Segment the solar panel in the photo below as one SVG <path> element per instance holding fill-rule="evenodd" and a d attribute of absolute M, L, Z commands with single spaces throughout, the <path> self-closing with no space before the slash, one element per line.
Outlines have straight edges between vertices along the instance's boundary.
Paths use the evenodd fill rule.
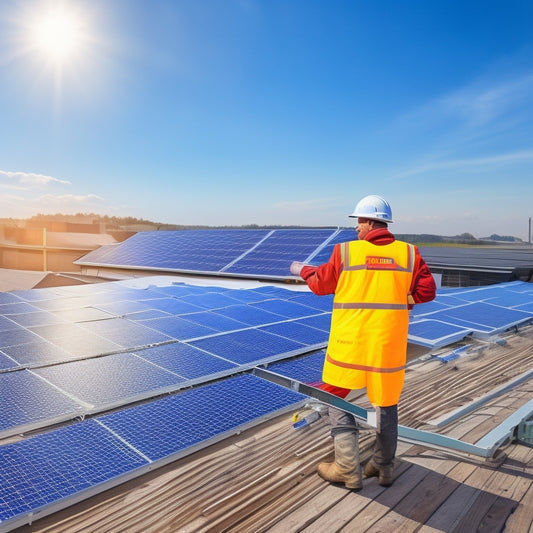
<path fill-rule="evenodd" d="M 274 313 L 286 318 L 299 318 L 321 313 L 318 309 L 315 309 L 308 306 L 299 304 L 295 302 L 283 300 L 268 300 L 254 304 L 250 304 L 250 306 L 273 313 Z"/>
<path fill-rule="evenodd" d="M 307 326 L 297 322 L 291 321 L 292 322 L 287 322 L 260 327 L 260 330 L 287 338 L 306 345 L 324 345 L 328 342 L 329 333 L 322 330 Z"/>
<path fill-rule="evenodd" d="M 19 370 L 17 371 L 0 373 L 0 438 L 73 418 L 83 413 L 82 407 L 28 370 Z"/>
<path fill-rule="evenodd" d="M 316 250 L 316 252 L 306 260 L 309 264 L 318 266 L 329 261 L 335 245 L 340 243 L 357 240 L 357 234 L 354 229 L 341 229 L 323 246 Z"/>
<path fill-rule="evenodd" d="M 472 333 L 472 329 L 436 320 L 424 319 L 422 320 L 410 323 L 408 333 L 408 341 L 413 343 L 431 348 L 445 346 L 461 340 Z"/>
<path fill-rule="evenodd" d="M 243 257 L 224 270 L 224 272 L 253 274 L 259 276 L 281 276 L 285 277 L 290 275 L 289 267 L 293 260 L 303 261 L 311 254 L 327 239 L 333 234 L 335 230 L 319 229 L 311 229 L 309 230 L 277 230 L 272 233 Z"/>
<path fill-rule="evenodd" d="M 73 354 L 67 351 L 62 349 L 57 345 L 43 339 L 39 339 L 35 342 L 16 345 L 2 348 L 2 351 L 23 367 L 28 367 L 39 366 L 67 361 L 73 359 Z"/>
<path fill-rule="evenodd" d="M 0 351 L 0 371 L 10 370 L 15 369 L 19 367 L 19 364 L 14 360 L 6 354 Z"/>
<path fill-rule="evenodd" d="M 64 508 L 71 502 L 71 498 L 79 499 L 83 493 L 93 494 L 96 486 L 102 490 L 123 480 L 129 475 L 147 464 L 147 460 L 131 449 L 129 445 L 114 436 L 97 422 L 93 420 L 86 421 L 35 436 L 19 442 L 0 446 L 0 502 L 0 528 L 11 528 L 24 524 L 57 508 L 59 502 Z"/>
<path fill-rule="evenodd" d="M 227 317 L 251 326 L 272 323 L 284 320 L 284 316 L 257 308 L 250 305 L 246 305 L 236 305 L 221 309 L 215 310 L 214 313 Z"/>
<path fill-rule="evenodd" d="M 251 329 L 228 333 L 189 342 L 191 345 L 223 358 L 241 365 L 249 365 L 266 359 L 281 358 L 282 356 L 305 351 L 305 345 L 301 343 L 274 335 L 268 333 L 263 331 Z"/>
<path fill-rule="evenodd" d="M 176 389 L 178 384 L 184 379 L 141 358 L 129 353 L 118 353 L 107 356 L 70 362 L 64 364 L 45 367 L 33 370 L 37 375 L 86 406 L 91 411 L 99 411 L 127 403 L 132 402 Z"/>
<path fill-rule="evenodd" d="M 234 372 L 239 369 L 236 364 L 205 352 L 190 345 L 178 342 L 175 342 L 134 351 L 137 355 L 188 380 L 194 380 L 202 377 L 211 379 L 215 376 Z"/>
<path fill-rule="evenodd" d="M 169 317 L 165 317 L 145 320 L 141 323 L 152 329 L 163 333 L 169 337 L 179 340 L 185 340 L 198 338 L 215 334 L 217 331 L 212 328 L 204 326 L 176 316 Z"/>
<path fill-rule="evenodd" d="M 437 312 L 425 316 L 428 318 L 450 323 L 461 327 L 468 328 L 480 334 L 494 334 L 505 330 L 522 323 L 529 321 L 533 318 L 531 314 L 520 310 L 510 309 L 483 302 L 476 302 Z"/>
<path fill-rule="evenodd" d="M 167 270 L 217 272 L 240 257 L 244 253 L 256 245 L 268 234 L 268 230 L 197 230 L 189 231 L 140 232 L 114 247 L 105 250 L 105 254 L 92 252 L 74 263 L 87 265 L 94 264 L 102 264 L 126 267 L 147 268 L 158 268 Z"/>
<path fill-rule="evenodd" d="M 291 408 L 305 401 L 307 397 L 250 375 L 242 375 L 197 388 L 172 396 L 107 415 L 100 416 L 98 420 L 125 441 L 152 461 L 156 461 L 169 457 L 178 452 L 214 438 L 218 439 L 239 428 L 277 412 Z"/>
<path fill-rule="evenodd" d="M 322 372 L 325 355 L 323 351 L 318 351 L 308 355 L 286 361 L 271 363 L 265 367 L 270 371 L 307 384 L 311 384 L 316 386 L 322 383 Z"/>
<path fill-rule="evenodd" d="M 86 330 L 125 348 L 130 348 L 150 345 L 172 340 L 169 336 L 144 325 L 140 323 L 127 320 L 123 318 L 112 318 L 110 319 L 86 322 L 81 325 Z"/>

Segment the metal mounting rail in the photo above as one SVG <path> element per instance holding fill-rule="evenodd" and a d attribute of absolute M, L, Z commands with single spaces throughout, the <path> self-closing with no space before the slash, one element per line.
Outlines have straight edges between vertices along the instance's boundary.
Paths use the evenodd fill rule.
<path fill-rule="evenodd" d="M 398 425 L 398 439 L 409 443 L 422 445 L 429 448 L 447 451 L 451 450 L 465 454 L 469 454 L 485 458 L 489 460 L 493 459 L 500 447 L 512 440 L 514 427 L 499 433 L 489 443 L 485 438 L 477 444 L 468 443 L 448 436 Z M 255 367 L 252 371 L 254 375 L 310 397 L 326 405 L 340 409 L 353 415 L 358 422 L 370 427 L 376 427 L 373 418 L 373 411 L 369 411 L 325 391 L 300 382 L 279 374 L 260 368 Z"/>

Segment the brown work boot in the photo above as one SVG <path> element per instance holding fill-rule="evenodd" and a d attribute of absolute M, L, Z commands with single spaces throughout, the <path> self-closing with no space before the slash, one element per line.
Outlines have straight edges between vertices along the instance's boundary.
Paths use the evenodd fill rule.
<path fill-rule="evenodd" d="M 364 479 L 372 477 L 378 477 L 378 483 L 383 486 L 391 486 L 394 480 L 393 471 L 394 468 L 392 464 L 383 466 L 377 466 L 371 458 L 365 466 L 363 475 Z"/>
<path fill-rule="evenodd" d="M 363 487 L 362 480 L 361 469 L 359 460 L 358 435 L 353 432 L 344 432 L 334 436 L 335 456 L 335 461 L 331 463 L 323 462 L 318 465 L 318 474 L 327 481 L 334 483 L 344 483 L 347 489 L 355 490 L 359 490 Z"/>

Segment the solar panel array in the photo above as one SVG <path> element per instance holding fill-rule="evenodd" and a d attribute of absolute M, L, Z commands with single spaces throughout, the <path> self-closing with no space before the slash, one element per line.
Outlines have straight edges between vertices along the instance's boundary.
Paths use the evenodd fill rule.
<path fill-rule="evenodd" d="M 441 289 L 433 302 L 416 305 L 412 311 L 409 329 L 409 338 L 411 342 L 432 348 L 449 345 L 470 335 L 480 338 L 486 338 L 497 335 L 502 332 L 529 322 L 533 321 L 533 284 L 518 281 L 473 288 Z"/>
<path fill-rule="evenodd" d="M 165 276 L 126 281 L 5 293 L 0 293 L 0 438 L 122 407 L 121 411 L 106 414 L 0 447 L 0 520 L 14 523 L 22 516 L 45 510 L 98 487 L 102 490 L 142 472 L 154 462 L 172 460 L 193 449 L 281 408 L 294 405 L 301 397 L 288 396 L 255 377 L 241 374 L 259 364 L 299 381 L 317 384 L 321 379 L 321 369 L 330 326 L 332 296 L 319 297 L 307 291 L 264 285 L 248 288 L 190 285 Z M 433 302 L 414 306 L 409 331 L 409 341 L 431 348 L 441 347 L 470 336 L 488 337 L 533 320 L 533 285 L 521 281 L 474 289 L 441 289 Z M 122 406 L 184 389 L 188 391 L 127 408 Z M 244 410 L 250 417 L 239 418 Z M 66 469 L 66 478 L 57 478 Z M 87 475 L 82 464 L 92 471 Z M 311 353 L 305 358 L 292 357 Z"/>
<path fill-rule="evenodd" d="M 275 279 L 291 277 L 289 269 L 292 261 L 306 261 L 316 265 L 328 260 L 336 243 L 358 238 L 354 230 L 330 229 L 288 229 L 266 230 L 236 230 L 212 230 L 160 231 L 140 232 L 123 242 L 116 245 L 105 246 L 89 253 L 74 263 L 86 266 L 101 266 L 131 269 L 146 269 L 176 272 L 185 272 L 216 273 L 220 275 Z"/>
<path fill-rule="evenodd" d="M 331 299 L 272 286 L 244 289 L 174 283 L 167 278 L 158 285 L 151 283 L 155 278 L 145 278 L 140 289 L 130 286 L 127 281 L 80 286 L 13 292 L 0 307 L 0 438 L 85 414 L 94 413 L 232 374 L 260 363 L 307 352 L 325 346 L 328 336 Z M 32 391 L 32 395 L 20 393 L 22 399 L 12 402 L 12 395 L 18 391 Z"/>
<path fill-rule="evenodd" d="M 298 407 L 306 400 L 305 396 L 251 375 L 240 375 L 106 415 L 86 420 L 0 447 L 0 531 L 7 531 L 43 516 L 93 494 L 104 490 L 192 452 L 202 446 L 216 442 L 272 416 Z"/>

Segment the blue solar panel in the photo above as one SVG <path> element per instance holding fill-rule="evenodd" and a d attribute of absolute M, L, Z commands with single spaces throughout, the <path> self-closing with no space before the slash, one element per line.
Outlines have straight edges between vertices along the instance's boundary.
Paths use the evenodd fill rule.
<path fill-rule="evenodd" d="M 0 373 L 0 436 L 11 435 L 48 424 L 54 423 L 76 417 L 82 413 L 81 406 L 29 371 L 24 370 Z"/>
<path fill-rule="evenodd" d="M 215 329 L 191 322 L 178 317 L 173 316 L 171 317 L 166 317 L 144 320 L 141 323 L 152 329 L 163 333 L 177 340 L 185 340 L 198 338 L 211 335 L 218 333 Z"/>
<path fill-rule="evenodd" d="M 308 345 L 326 344 L 330 333 L 292 321 L 266 326 L 259 328 L 260 330 L 294 340 L 303 344 Z"/>
<path fill-rule="evenodd" d="M 21 298 L 16 295 L 16 293 L 0 292 L 0 305 L 3 304 L 21 302 Z"/>
<path fill-rule="evenodd" d="M 280 315 L 287 318 L 300 318 L 306 316 L 310 316 L 314 314 L 320 314 L 320 310 L 296 303 L 291 301 L 277 300 L 267 300 L 267 301 L 249 305 L 253 307 Z"/>
<path fill-rule="evenodd" d="M 78 264 L 103 264 L 118 266 L 161 268 L 169 270 L 217 272 L 238 258 L 244 253 L 255 246 L 269 232 L 265 230 L 198 230 L 186 231 L 140 232 L 116 246 L 105 251 L 105 255 L 91 252 L 75 263 Z"/>
<path fill-rule="evenodd" d="M 188 380 L 191 380 L 223 373 L 227 374 L 230 371 L 235 372 L 238 368 L 236 364 L 204 352 L 201 350 L 186 344 L 177 342 L 156 346 L 142 350 L 135 350 L 137 355 Z"/>
<path fill-rule="evenodd" d="M 0 335 L 0 348 L 3 348 L 19 344 L 31 343 L 39 340 L 39 337 L 35 334 L 25 329 L 21 326 L 16 329 L 11 329 L 2 331 Z"/>
<path fill-rule="evenodd" d="M 224 271 L 235 273 L 252 273 L 258 275 L 281 276 L 290 276 L 289 266 L 293 260 L 303 261 L 334 233 L 334 230 L 320 229 L 310 229 L 308 230 L 278 230 L 274 231 L 256 247 L 251 250 L 243 257 Z"/>
<path fill-rule="evenodd" d="M 35 373 L 84 404 L 90 409 L 96 409 L 100 410 L 155 395 L 165 391 L 174 390 L 183 379 L 130 353 L 119 353 L 101 357 L 71 362 L 59 365 L 50 366 L 34 370 Z"/>
<path fill-rule="evenodd" d="M 295 321 L 296 322 L 328 332 L 330 331 L 331 321 L 331 313 L 323 314 L 302 318 Z"/>
<path fill-rule="evenodd" d="M 296 351 L 303 352 L 306 345 L 258 330 L 251 329 L 223 334 L 214 337 L 210 337 L 189 342 L 191 345 L 228 360 L 243 365 L 275 357 L 279 358 L 285 354 L 289 354 Z"/>
<path fill-rule="evenodd" d="M 335 244 L 337 244 L 354 240 L 357 240 L 357 234 L 355 229 L 342 229 L 326 244 L 310 257 L 308 261 L 310 264 L 318 266 L 329 261 Z"/>
<path fill-rule="evenodd" d="M 143 303 L 149 306 L 153 309 L 160 310 L 173 315 L 177 315 L 196 312 L 204 310 L 204 308 L 185 301 L 173 298 L 161 298 L 146 300 Z"/>
<path fill-rule="evenodd" d="M 23 367 L 27 367 L 38 366 L 71 360 L 73 355 L 54 344 L 43 339 L 40 339 L 36 342 L 18 345 L 1 348 L 3 352 L 16 361 Z"/>
<path fill-rule="evenodd" d="M 66 322 L 62 318 L 52 313 L 44 311 L 36 311 L 38 312 L 33 312 L 11 316 L 11 320 L 22 326 L 27 327 L 43 325 L 58 324 Z"/>
<path fill-rule="evenodd" d="M 218 332 L 226 332 L 249 327 L 248 325 L 237 320 L 209 311 L 197 313 L 189 314 L 180 317 L 185 320 L 208 327 Z"/>
<path fill-rule="evenodd" d="M 322 382 L 322 372 L 325 355 L 323 351 L 317 351 L 308 356 L 270 364 L 266 367 L 270 371 L 307 384 L 318 385 Z"/>
<path fill-rule="evenodd" d="M 111 319 L 87 322 L 82 324 L 83 328 L 93 333 L 111 341 L 125 348 L 139 347 L 164 342 L 171 340 L 169 336 L 139 323 L 122 318 L 113 318 Z"/>
<path fill-rule="evenodd" d="M 472 333 L 472 329 L 467 328 L 435 320 L 421 320 L 416 322 L 412 322 L 409 326 L 408 341 L 424 346 L 431 347 L 437 347 L 451 344 L 460 340 Z"/>
<path fill-rule="evenodd" d="M 512 309 L 508 309 L 483 302 L 476 302 L 454 308 L 436 312 L 430 315 L 425 315 L 429 318 L 450 323 L 482 333 L 494 333 L 506 330 L 515 325 L 529 321 L 533 318 L 531 314 L 526 312 Z"/>
<path fill-rule="evenodd" d="M 240 302 L 228 295 L 212 292 L 206 292 L 208 293 L 184 296 L 180 298 L 180 300 L 194 305 L 204 309 L 208 309 L 212 310 L 239 304 Z"/>
<path fill-rule="evenodd" d="M 131 445 L 153 461 L 160 460 L 207 440 L 217 438 L 272 413 L 292 407 L 306 400 L 305 396 L 249 375 L 244 375 L 221 381 L 112 414 L 99 417 L 98 420 Z"/>
<path fill-rule="evenodd" d="M 13 359 L 6 354 L 4 352 L 0 351 L 0 371 L 10 370 L 15 369 L 19 367 L 19 364 Z"/>
<path fill-rule="evenodd" d="M 15 315 L 34 312 L 39 311 L 39 308 L 25 302 L 16 302 L 10 303 L 0 304 L 0 315 L 6 316 Z"/>
<path fill-rule="evenodd" d="M 94 494 L 94 488 L 112 482 L 116 484 L 121 477 L 147 464 L 147 461 L 94 420 L 88 420 L 48 433 L 41 434 L 19 442 L 0 446 L 0 499 L 0 528 L 7 527 L 31 513 L 37 515 L 39 511 L 44 512 L 47 506 L 66 500 L 65 507 L 68 503 L 68 498 L 89 491 Z"/>
<path fill-rule="evenodd" d="M 239 321 L 250 326 L 261 325 L 281 321 L 285 319 L 284 317 L 278 314 L 255 308 L 252 305 L 236 305 L 214 311 L 214 313 Z"/>
<path fill-rule="evenodd" d="M 291 302 L 297 303 L 316 309 L 327 312 L 331 312 L 333 303 L 333 295 L 318 296 L 311 292 L 298 292 L 294 295 L 289 298 Z"/>

